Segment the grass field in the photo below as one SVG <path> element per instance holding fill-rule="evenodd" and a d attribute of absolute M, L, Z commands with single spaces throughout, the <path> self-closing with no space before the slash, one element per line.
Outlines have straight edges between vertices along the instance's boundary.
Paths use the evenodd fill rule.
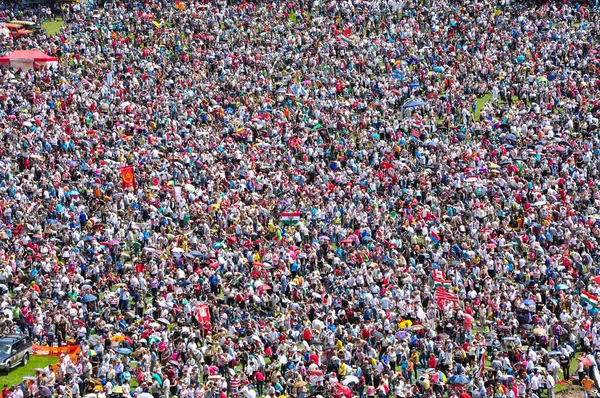
<path fill-rule="evenodd" d="M 45 29 L 47 34 L 51 36 L 57 34 L 60 30 L 64 23 L 62 19 L 59 19 L 55 21 L 47 21 L 42 24 L 42 28 L 44 28 Z"/>
<path fill-rule="evenodd" d="M 54 357 L 50 357 L 32 356 L 27 366 L 20 366 L 12 370 L 8 375 L 4 375 L 0 376 L 0 388 L 2 388 L 5 384 L 9 386 L 13 386 L 18 384 L 22 382 L 24 376 L 35 376 L 34 368 L 43 368 L 47 366 L 58 362 L 58 358 Z"/>

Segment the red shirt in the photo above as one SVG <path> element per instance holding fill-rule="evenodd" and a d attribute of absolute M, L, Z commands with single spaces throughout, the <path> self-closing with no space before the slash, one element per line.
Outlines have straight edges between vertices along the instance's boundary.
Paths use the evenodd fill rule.
<path fill-rule="evenodd" d="M 436 368 L 436 362 L 437 362 L 435 357 L 431 357 L 428 362 L 428 367 L 431 368 Z"/>

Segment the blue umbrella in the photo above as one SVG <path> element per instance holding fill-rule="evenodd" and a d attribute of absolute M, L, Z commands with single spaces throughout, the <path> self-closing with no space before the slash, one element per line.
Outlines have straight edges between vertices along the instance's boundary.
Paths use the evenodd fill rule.
<path fill-rule="evenodd" d="M 97 300 L 97 296 L 91 294 L 87 294 L 82 297 L 81 302 L 84 303 L 92 302 Z"/>
<path fill-rule="evenodd" d="M 88 242 L 86 241 L 91 241 L 95 238 L 92 236 L 88 236 L 90 235 L 83 237 L 83 241 Z"/>
<path fill-rule="evenodd" d="M 466 376 L 460 375 L 454 375 L 447 381 L 451 384 L 467 384 L 471 381 Z"/>
<path fill-rule="evenodd" d="M 190 285 L 192 284 L 189 280 L 185 280 L 181 282 L 180 282 L 179 286 L 181 287 L 185 287 Z"/>
<path fill-rule="evenodd" d="M 536 305 L 536 302 L 530 299 L 526 299 L 528 300 L 523 301 L 523 305 L 524 304 L 529 306 L 530 305 Z"/>
<path fill-rule="evenodd" d="M 409 84 L 409 88 L 414 89 L 414 88 L 418 88 L 419 87 L 419 83 L 414 82 Z"/>
<path fill-rule="evenodd" d="M 123 347 L 116 349 L 116 352 L 123 355 L 127 355 L 131 354 L 132 350 L 128 348 Z"/>
<path fill-rule="evenodd" d="M 556 286 L 556 290 L 567 290 L 571 288 L 568 285 L 564 284 L 560 284 Z"/>

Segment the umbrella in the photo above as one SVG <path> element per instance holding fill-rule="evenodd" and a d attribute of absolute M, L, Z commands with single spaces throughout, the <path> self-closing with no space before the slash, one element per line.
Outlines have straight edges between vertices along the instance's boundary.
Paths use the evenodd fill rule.
<path fill-rule="evenodd" d="M 560 284 L 556 286 L 556 290 L 568 290 L 571 288 L 568 285 L 564 284 Z"/>
<path fill-rule="evenodd" d="M 164 318 L 160 318 L 156 320 L 158 321 L 157 322 L 161 323 L 167 326 L 171 323 L 166 319 Z"/>
<path fill-rule="evenodd" d="M 178 368 L 181 367 L 181 363 L 176 360 L 172 359 L 168 361 L 169 364 Z"/>
<path fill-rule="evenodd" d="M 121 386 L 115 386 L 112 391 L 112 393 L 117 394 L 123 394 L 123 390 Z"/>
<path fill-rule="evenodd" d="M 597 283 L 599 283 L 600 285 L 600 276 L 595 276 L 597 277 L 592 278 L 592 282 Z"/>
<path fill-rule="evenodd" d="M 116 349 L 116 352 L 123 355 L 127 355 L 131 354 L 132 350 L 128 348 L 123 347 Z"/>
<path fill-rule="evenodd" d="M 97 300 L 97 296 L 90 294 L 86 294 L 82 297 L 81 302 L 84 303 L 92 302 Z"/>
<path fill-rule="evenodd" d="M 138 395 L 138 398 L 155 398 L 149 393 L 142 393 Z"/>
<path fill-rule="evenodd" d="M 462 375 L 454 375 L 447 381 L 451 384 L 460 384 L 462 385 L 467 384 L 471 381 L 466 376 Z"/>
<path fill-rule="evenodd" d="M 186 184 L 184 187 L 185 191 L 192 193 L 195 192 L 196 188 L 192 185 L 190 184 Z"/>
<path fill-rule="evenodd" d="M 293 386 L 295 388 L 300 388 L 306 385 L 308 383 L 304 381 L 296 381 Z"/>
<path fill-rule="evenodd" d="M 344 378 L 342 383 L 345 387 L 346 386 L 352 383 L 358 383 L 359 381 L 359 379 L 355 376 L 346 376 L 348 377 Z"/>
<path fill-rule="evenodd" d="M 24 375 L 23 380 L 36 380 L 36 377 L 34 376 L 25 376 Z"/>
<path fill-rule="evenodd" d="M 407 320 L 400 322 L 398 326 L 400 327 L 398 328 L 404 329 L 404 328 L 412 326 L 412 321 L 408 320 Z"/>
<path fill-rule="evenodd" d="M 545 328 L 543 328 L 539 327 L 541 328 L 536 328 L 532 330 L 532 333 L 537 336 L 547 335 L 547 332 Z"/>
<path fill-rule="evenodd" d="M 156 335 L 152 335 L 148 337 L 148 341 L 151 345 L 154 342 L 161 341 L 161 337 Z"/>
<path fill-rule="evenodd" d="M 46 386 L 40 386 L 38 391 L 44 396 L 52 396 L 52 391 Z"/>
<path fill-rule="evenodd" d="M 536 302 L 530 299 L 526 299 L 528 300 L 523 301 L 523 305 L 524 304 L 528 306 L 534 305 L 535 307 L 536 303 Z"/>
<path fill-rule="evenodd" d="M 593 366 L 593 364 L 591 360 L 586 357 L 582 356 L 577 359 L 580 361 L 581 361 L 584 367 L 589 367 Z"/>
<path fill-rule="evenodd" d="M 188 280 L 183 280 L 185 281 L 180 282 L 179 286 L 182 287 L 186 287 L 192 284 L 193 283 Z"/>

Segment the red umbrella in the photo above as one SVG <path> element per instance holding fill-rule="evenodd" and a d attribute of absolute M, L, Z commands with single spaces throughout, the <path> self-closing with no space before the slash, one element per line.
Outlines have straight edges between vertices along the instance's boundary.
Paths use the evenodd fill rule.
<path fill-rule="evenodd" d="M 577 359 L 582 362 L 582 364 L 586 367 L 591 367 L 593 364 L 591 360 L 586 357 L 582 356 Z"/>
<path fill-rule="evenodd" d="M 262 291 L 270 290 L 272 288 L 268 285 L 264 284 L 259 286 L 258 285 L 257 290 Z"/>
<path fill-rule="evenodd" d="M 597 277 L 592 278 L 592 282 L 596 283 L 600 283 L 600 276 L 595 276 Z"/>

